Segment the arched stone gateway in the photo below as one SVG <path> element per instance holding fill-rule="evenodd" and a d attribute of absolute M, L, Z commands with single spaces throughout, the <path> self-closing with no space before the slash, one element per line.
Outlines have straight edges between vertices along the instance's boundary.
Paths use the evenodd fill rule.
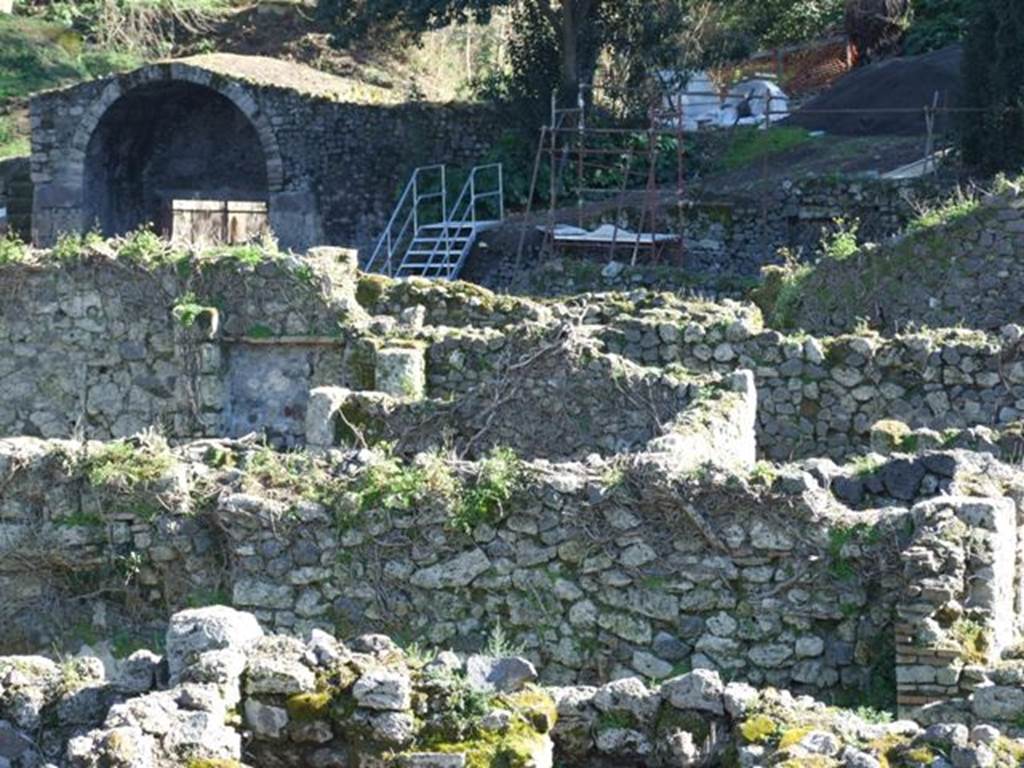
<path fill-rule="evenodd" d="M 292 227 L 286 216 L 277 216 L 275 198 L 284 194 L 284 163 L 269 118 L 260 108 L 257 96 L 240 84 L 201 67 L 177 63 L 151 65 L 103 83 L 104 87 L 87 104 L 68 107 L 68 116 L 79 116 L 61 161 L 54 162 L 54 173 L 41 176 L 34 171 L 36 194 L 34 239 L 43 244 L 51 242 L 63 231 L 97 228 L 109 236 L 159 221 L 161 205 L 173 197 L 210 197 L 227 200 L 256 200 L 268 203 L 272 225 L 297 247 L 317 241 L 317 227 Z"/>
<path fill-rule="evenodd" d="M 120 97 L 101 117 L 86 145 L 83 176 L 85 221 L 109 236 L 125 233 L 143 225 L 159 223 L 165 208 L 173 199 L 192 198 L 270 202 L 265 145 L 253 123 L 232 101 L 207 87 L 180 81 L 164 81 L 143 85 Z"/>
<path fill-rule="evenodd" d="M 401 102 L 401 95 L 280 60 L 225 54 L 212 54 L 150 65 L 132 72 L 37 95 L 32 101 L 33 239 L 38 246 L 52 245 L 63 232 L 79 232 L 98 226 L 106 234 L 119 234 L 158 219 L 168 200 L 185 198 L 259 202 L 267 204 L 270 226 L 283 246 L 300 250 L 323 243 L 366 247 L 380 232 L 412 168 L 437 161 L 468 166 L 478 161 L 498 132 L 494 113 L 477 106 Z"/>

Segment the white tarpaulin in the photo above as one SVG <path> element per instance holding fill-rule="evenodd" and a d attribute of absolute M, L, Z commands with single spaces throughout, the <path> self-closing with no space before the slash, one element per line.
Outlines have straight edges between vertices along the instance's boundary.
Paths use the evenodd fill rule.
<path fill-rule="evenodd" d="M 777 84 L 769 80 L 757 79 L 742 82 L 732 87 L 725 96 L 721 95 L 707 72 L 695 72 L 689 75 L 684 86 L 673 86 L 675 82 L 683 80 L 677 73 L 662 71 L 657 75 L 668 92 L 662 107 L 670 114 L 676 111 L 682 105 L 683 131 L 695 131 L 709 127 L 731 127 L 735 125 L 765 125 L 766 113 L 770 111 L 770 121 L 775 122 L 784 119 L 789 114 L 789 98 Z M 666 118 L 666 124 L 677 125 L 678 119 Z"/>
<path fill-rule="evenodd" d="M 568 225 L 558 224 L 553 229 L 554 240 L 561 243 L 602 244 L 621 243 L 625 245 L 632 244 L 649 245 L 678 241 L 678 236 L 672 234 L 656 233 L 639 233 L 608 224 L 602 225 L 592 231 Z"/>

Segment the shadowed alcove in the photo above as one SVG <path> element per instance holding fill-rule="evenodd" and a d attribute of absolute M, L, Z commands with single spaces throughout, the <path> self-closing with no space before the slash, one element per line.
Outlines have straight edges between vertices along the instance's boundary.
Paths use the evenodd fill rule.
<path fill-rule="evenodd" d="M 120 98 L 103 115 L 87 146 L 84 179 L 84 204 L 87 222 L 109 236 L 122 234 L 146 224 L 161 225 L 163 207 L 172 199 L 205 199 L 268 202 L 267 163 L 259 135 L 249 118 L 227 98 L 211 88 L 187 82 L 173 81 L 142 85 Z"/>

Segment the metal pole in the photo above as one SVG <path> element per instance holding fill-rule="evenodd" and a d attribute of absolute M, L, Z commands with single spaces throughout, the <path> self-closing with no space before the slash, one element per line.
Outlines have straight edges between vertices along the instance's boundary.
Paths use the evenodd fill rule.
<path fill-rule="evenodd" d="M 577 174 L 578 178 L 577 199 L 577 226 L 582 228 L 583 222 L 583 202 L 584 172 L 585 132 L 585 116 L 584 107 L 585 101 L 582 83 L 578 86 L 577 107 L 579 111 L 578 122 Z"/>
<path fill-rule="evenodd" d="M 418 183 L 419 169 L 417 169 L 413 175 L 413 225 L 414 235 L 418 233 L 419 227 L 418 209 L 419 201 Z"/>
<path fill-rule="evenodd" d="M 503 164 L 498 164 L 499 200 L 499 221 L 503 221 L 505 216 L 504 185 Z"/>

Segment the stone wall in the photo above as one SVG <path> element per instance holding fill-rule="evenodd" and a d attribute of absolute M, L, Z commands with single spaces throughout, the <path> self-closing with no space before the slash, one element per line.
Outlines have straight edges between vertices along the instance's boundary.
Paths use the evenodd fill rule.
<path fill-rule="evenodd" d="M 0 335 L 5 352 L 0 367 L 6 386 L 6 404 L 0 413 L 0 433 L 52 437 L 68 436 L 77 433 L 90 437 L 126 436 L 155 425 L 170 436 L 239 435 L 264 429 L 279 442 L 302 440 L 304 409 L 311 384 L 336 382 L 342 354 L 338 323 L 346 317 L 356 301 L 343 292 L 353 281 L 338 274 L 347 268 L 334 251 L 320 259 L 267 258 L 258 266 L 243 266 L 231 259 L 186 269 L 141 267 L 94 252 L 62 267 L 16 264 L 3 265 Z M 193 327 L 185 327 L 175 315 L 175 307 L 198 294 L 217 318 L 211 329 L 208 314 Z M 274 346 L 265 345 L 268 333 L 282 342 Z"/>
<path fill-rule="evenodd" d="M 366 635 L 342 642 L 326 632 L 312 632 L 308 638 L 266 634 L 253 615 L 216 606 L 174 614 L 165 631 L 163 656 L 143 648 L 121 662 L 84 655 L 66 658 L 59 664 L 43 656 L 0 657 L 5 689 L 0 701 L 0 754 L 15 768 L 44 764 L 63 768 L 216 766 L 378 766 L 382 768 L 450 768 L 516 766 L 527 768 L 691 768 L 702 765 L 952 765 L 967 768 L 1017 768 L 1024 753 L 1017 729 L 981 724 L 969 729 L 955 720 L 924 727 L 912 721 L 880 722 L 866 710 L 845 710 L 774 688 L 758 689 L 702 669 L 653 684 L 632 676 L 599 686 L 540 687 L 530 661 L 516 656 L 457 654 L 424 649 L 405 651 L 386 635 Z"/>
<path fill-rule="evenodd" d="M 1024 248 L 1024 196 L 1012 190 L 1000 195 L 987 197 L 975 204 L 964 202 L 933 216 L 933 222 L 909 234 L 854 255 L 846 260 L 822 259 L 809 274 L 799 277 L 799 294 L 778 320 L 816 335 L 846 332 L 865 323 L 889 333 L 915 328 L 963 326 L 990 331 L 1021 320 L 1024 277 L 1019 256 Z M 782 275 L 769 276 L 770 285 Z"/>
<path fill-rule="evenodd" d="M 666 322 L 656 317 L 632 317 L 611 323 L 605 334 L 609 350 L 649 364 L 676 362 L 695 372 L 727 371 L 741 365 L 754 371 L 759 394 L 759 449 L 767 456 L 777 459 L 798 456 L 847 456 L 862 450 L 869 442 L 871 425 L 883 418 L 897 418 L 913 426 L 940 431 L 980 425 L 1004 426 L 1019 422 L 1024 368 L 1020 350 L 1021 331 L 1009 325 L 1000 336 L 960 330 L 932 331 L 889 337 L 866 334 L 820 338 L 760 330 L 757 319 L 739 314 L 732 322 L 723 319 L 714 324 Z"/>
<path fill-rule="evenodd" d="M 936 452 L 877 465 L 870 477 L 857 467 L 840 469 L 823 462 L 771 467 L 733 464 L 721 446 L 705 446 L 705 456 L 727 460 L 733 469 L 681 468 L 658 452 L 566 463 L 539 460 L 519 465 L 510 491 L 495 484 L 495 457 L 469 463 L 424 454 L 405 464 L 367 452 L 334 452 L 322 459 L 270 452 L 246 442 L 202 441 L 171 452 L 153 437 L 127 443 L 91 444 L 23 438 L 0 441 L 0 570 L 4 649 L 61 644 L 74 626 L 138 628 L 140 621 L 210 598 L 252 610 L 264 626 L 302 636 L 319 627 L 346 636 L 387 631 L 408 642 L 475 653 L 495 634 L 523 649 L 547 683 L 596 683 L 632 676 L 663 680 L 690 669 L 714 669 L 734 680 L 811 692 L 830 701 L 868 701 L 911 708 L 934 703 L 932 718 L 968 717 L 979 691 L 1011 675 L 1022 624 L 1020 472 L 979 454 Z M 855 502 L 847 500 L 851 481 L 867 486 Z"/>
<path fill-rule="evenodd" d="M 937 433 L 981 426 L 1012 428 L 1024 412 L 1024 362 L 1020 355 L 1021 329 L 1008 325 L 1000 335 L 963 331 L 931 331 L 886 338 L 870 334 L 817 338 L 762 330 L 758 312 L 745 304 L 686 302 L 665 294 L 608 295 L 548 304 L 497 296 L 473 287 L 357 276 L 336 251 L 301 260 L 269 255 L 248 266 L 230 258 L 186 269 L 141 267 L 97 252 L 71 267 L 40 262 L 4 266 L 1 342 L 10 351 L 1 362 L 10 402 L 0 415 L 0 433 L 10 435 L 119 437 L 156 424 L 175 438 L 266 432 L 277 445 L 303 443 L 309 390 L 327 385 L 362 392 L 380 389 L 375 370 L 382 350 L 414 347 L 424 351 L 424 419 L 454 418 L 465 440 L 485 424 L 495 401 L 502 402 L 506 429 L 517 430 L 515 402 L 530 402 L 526 429 L 557 443 L 556 426 L 567 419 L 584 432 L 603 421 L 601 438 L 634 442 L 648 440 L 652 423 L 663 429 L 670 410 L 652 417 L 645 383 L 753 370 L 758 396 L 758 450 L 769 459 L 825 455 L 840 458 L 864 451 L 873 423 L 891 417 Z M 173 310 L 189 294 L 216 311 L 216 327 L 182 327 Z M 611 363 L 608 354 L 653 370 L 636 374 L 636 387 L 617 388 L 616 377 L 630 367 Z M 576 367 L 557 368 L 558 355 L 573 353 Z M 623 406 L 611 412 L 596 405 L 608 396 Z M 513 375 L 526 365 L 534 370 L 533 378 Z"/>
<path fill-rule="evenodd" d="M 892 671 L 883 667 L 895 597 L 890 586 L 898 571 L 888 535 L 843 553 L 842 570 L 827 556 L 832 529 L 853 523 L 828 492 L 796 475 L 790 492 L 709 479 L 699 472 L 680 478 L 654 454 L 624 463 L 526 464 L 524 484 L 491 515 L 474 520 L 426 486 L 402 498 L 366 496 L 358 479 L 332 501 L 297 493 L 263 465 L 264 453 L 228 444 L 209 454 L 210 443 L 185 448 L 150 485 L 127 488 L 100 480 L 93 470 L 104 447 L 22 440 L 4 441 L 3 564 L 10 596 L 5 624 L 10 644 L 19 626 L 43 643 L 57 628 L 35 606 L 61 603 L 65 621 L 90 606 L 72 607 L 78 585 L 107 583 L 111 561 L 132 567 L 129 578 L 136 599 L 159 613 L 205 594 L 230 594 L 235 605 L 253 610 L 265 625 L 300 634 L 316 627 L 337 629 L 347 635 L 386 629 L 422 643 L 476 651 L 498 627 L 527 651 L 547 681 L 601 681 L 631 673 L 659 679 L 692 667 L 712 667 L 749 681 L 851 696 Z M 895 535 L 905 516 L 894 512 L 859 516 L 859 521 Z M 484 466 L 454 464 L 453 471 L 472 492 Z M 190 456 L 216 457 L 221 471 Z"/>
<path fill-rule="evenodd" d="M 682 235 L 682 247 L 666 247 L 661 261 L 684 269 L 683 273 L 671 276 L 675 283 L 727 288 L 738 279 L 756 279 L 765 265 L 782 263 L 778 250 L 785 248 L 807 262 L 817 257 L 823 235 L 835 230 L 837 220 L 858 224 L 861 238 L 876 242 L 892 237 L 917 216 L 920 208 L 951 190 L 945 181 L 896 181 L 825 176 L 785 181 L 756 197 L 743 193 L 726 195 L 695 187 L 682 207 L 672 205 L 658 215 L 657 230 Z M 516 263 L 520 232 L 516 230 L 486 236 L 491 248 L 478 251 L 466 272 L 475 280 L 495 289 L 521 289 L 534 269 L 542 269 L 550 254 L 539 252 L 543 238 L 537 233 L 527 233 L 528 248 L 523 263 Z M 650 213 L 624 206 L 622 214 L 624 226 L 635 229 L 642 216 L 645 232 L 651 228 Z M 596 247 L 589 251 L 574 249 L 574 254 L 585 253 L 601 267 L 611 258 L 607 248 Z M 616 210 L 582 223 L 585 227 L 612 222 Z M 544 295 L 555 295 L 563 283 L 555 277 L 555 283 L 539 286 Z M 615 258 L 628 264 L 633 253 L 629 248 L 618 248 Z M 575 212 L 564 223 L 579 225 Z M 649 281 L 658 282 L 656 273 Z"/>
<path fill-rule="evenodd" d="M 418 103 L 389 104 L 378 95 L 350 93 L 344 80 L 294 64 L 251 57 L 212 55 L 149 66 L 137 71 L 38 95 L 32 101 L 32 179 L 35 185 L 33 240 L 39 244 L 53 244 L 61 232 L 78 232 L 91 228 L 97 215 L 106 235 L 120 234 L 147 221 L 151 208 L 169 195 L 226 197 L 247 196 L 268 201 L 271 227 L 285 246 L 303 249 L 328 242 L 364 248 L 378 237 L 414 167 L 442 162 L 465 168 L 479 161 L 498 131 L 493 113 L 483 107 Z M 153 173 L 159 154 L 174 146 L 173 105 L 191 99 L 207 105 L 223 102 L 226 117 L 197 123 L 170 176 Z M 229 174 L 217 178 L 210 170 L 216 157 L 230 157 L 233 152 L 262 159 L 262 166 L 243 190 Z M 111 216 L 93 206 L 94 199 L 122 199 L 127 191 L 134 202 L 150 201 L 151 207 Z M 246 132 L 227 128 L 233 119 L 247 125 Z M 164 123 L 151 117 L 169 109 Z M 131 176 L 133 167 L 146 169 L 142 176 Z M 122 163 L 113 163 L 114 155 L 127 153 Z M 152 144 L 157 154 L 144 154 Z"/>

